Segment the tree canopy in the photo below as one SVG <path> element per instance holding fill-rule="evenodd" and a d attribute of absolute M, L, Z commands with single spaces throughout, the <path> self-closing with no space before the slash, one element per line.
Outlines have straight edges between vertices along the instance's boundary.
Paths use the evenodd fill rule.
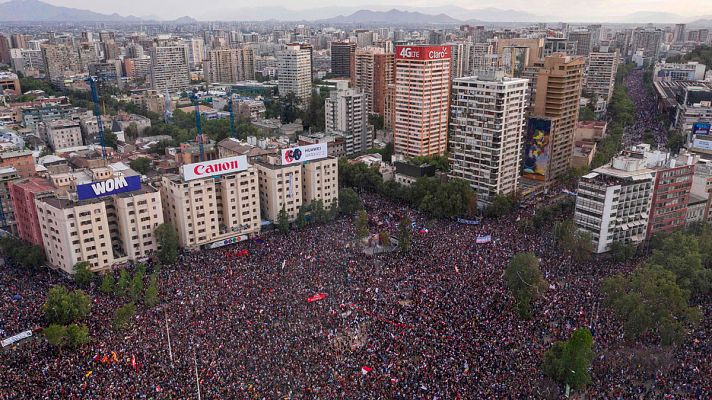
<path fill-rule="evenodd" d="M 592 348 L 593 344 L 592 333 L 586 328 L 579 328 L 573 332 L 569 340 L 557 342 L 545 353 L 543 365 L 544 374 L 559 382 L 570 386 L 575 389 L 581 389 L 591 383 L 591 378 L 589 371 L 594 355 Z"/>
<path fill-rule="evenodd" d="M 518 253 L 513 256 L 505 270 L 504 277 L 506 286 L 514 296 L 516 304 L 516 308 L 520 316 L 527 319 L 531 317 L 531 302 L 537 298 L 546 290 L 547 284 L 542 275 L 539 265 L 539 261 L 535 254 L 531 253 Z"/>
<path fill-rule="evenodd" d="M 70 292 L 65 286 L 55 286 L 49 290 L 46 301 L 43 307 L 46 321 L 51 324 L 54 323 L 64 325 L 80 320 L 89 315 L 91 308 L 91 302 L 87 295 L 81 290 L 77 290 Z"/>
<path fill-rule="evenodd" d="M 179 245 L 179 239 L 174 227 L 167 223 L 159 225 L 156 229 L 155 234 L 159 245 L 159 249 L 157 255 L 162 264 L 171 264 L 176 262 L 177 260 Z"/>
<path fill-rule="evenodd" d="M 683 289 L 677 285 L 674 273 L 658 265 L 649 265 L 637 269 L 631 276 L 617 275 L 605 279 L 603 283 L 603 291 L 606 296 L 606 304 L 610 306 L 619 320 L 623 322 L 624 331 L 629 338 L 639 338 L 644 335 L 649 334 L 658 336 L 663 344 L 667 345 L 678 342 L 682 339 L 686 324 L 698 321 L 701 315 L 699 309 L 688 306 L 690 291 Z"/>

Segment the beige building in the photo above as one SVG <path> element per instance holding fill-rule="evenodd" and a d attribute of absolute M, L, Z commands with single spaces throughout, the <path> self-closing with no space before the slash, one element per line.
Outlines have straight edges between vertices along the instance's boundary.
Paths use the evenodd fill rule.
<path fill-rule="evenodd" d="M 61 149 L 79 146 L 83 146 L 81 126 L 79 122 L 68 120 L 56 120 L 48 123 L 47 130 L 47 136 L 50 147 L 56 151 Z"/>
<path fill-rule="evenodd" d="M 291 222 L 295 219 L 301 206 L 322 199 L 325 209 L 329 209 L 338 200 L 338 160 L 333 157 L 326 157 L 302 163 L 283 165 L 279 158 L 275 156 L 268 156 L 254 164 L 259 171 L 260 197 L 264 218 L 273 221 L 277 221 L 280 210 L 284 207 Z"/>
<path fill-rule="evenodd" d="M 79 54 L 75 47 L 67 44 L 43 44 L 41 47 L 42 56 L 46 71 L 46 77 L 52 84 L 61 86 L 65 78 L 74 75 L 79 74 L 82 70 Z"/>
<path fill-rule="evenodd" d="M 150 49 L 151 61 L 151 68 L 150 72 L 151 80 L 151 88 L 161 93 L 167 92 L 174 93 L 184 90 L 190 86 L 190 75 L 188 63 L 188 54 L 187 47 L 183 45 L 173 45 L 169 46 L 154 47 Z"/>
<path fill-rule="evenodd" d="M 586 92 L 602 97 L 608 102 L 612 99 L 613 92 L 618 65 L 620 57 L 618 51 L 610 53 L 593 52 L 589 54 L 585 88 Z"/>
<path fill-rule="evenodd" d="M 75 264 L 82 261 L 91 263 L 92 270 L 105 270 L 113 265 L 142 258 L 157 250 L 157 242 L 154 236 L 154 231 L 163 221 L 163 211 L 159 192 L 153 186 L 143 186 L 132 191 L 111 193 L 114 187 L 107 181 L 113 178 L 115 186 L 121 177 L 136 177 L 137 173 L 120 163 L 109 166 L 51 175 L 49 180 L 56 189 L 53 195 L 35 199 L 35 206 L 42 239 L 49 264 L 60 268 L 67 273 L 72 273 Z M 91 189 L 98 197 L 78 201 L 77 187 L 81 185 L 92 185 Z M 99 185 L 102 189 L 94 189 L 95 185 Z"/>
<path fill-rule="evenodd" d="M 574 138 L 578 117 L 585 61 L 583 57 L 564 56 L 561 52 L 545 58 L 542 67 L 537 71 L 536 86 L 533 96 L 535 96 L 532 116 L 548 118 L 553 122 L 550 134 L 550 158 L 545 181 L 550 181 L 563 175 L 570 168 L 572 155 L 574 148 Z"/>
<path fill-rule="evenodd" d="M 280 96 L 285 96 L 289 93 L 293 93 L 296 97 L 300 99 L 304 105 L 308 104 L 311 95 L 312 83 L 312 69 L 311 50 L 297 45 L 289 45 L 286 49 L 277 53 L 278 65 L 278 88 Z"/>
<path fill-rule="evenodd" d="M 254 55 L 251 47 L 246 47 L 241 49 L 219 49 L 209 51 L 207 59 L 204 64 L 204 72 L 205 78 L 208 83 L 234 83 L 246 80 L 252 80 L 255 78 L 254 71 Z"/>
<path fill-rule="evenodd" d="M 166 102 L 163 94 L 155 90 L 146 90 L 145 92 L 139 93 L 135 93 L 131 94 L 131 102 L 147 111 L 162 115 L 165 113 L 165 108 Z"/>
<path fill-rule="evenodd" d="M 229 241 L 234 238 L 244 235 L 248 237 L 260 232 L 260 209 L 258 189 L 258 176 L 256 168 L 250 166 L 243 170 L 222 175 L 190 180 L 186 181 L 181 175 L 163 175 L 162 181 L 161 194 L 164 205 L 164 219 L 176 229 L 181 247 L 195 248 L 201 246 L 210 246 L 221 241 Z"/>

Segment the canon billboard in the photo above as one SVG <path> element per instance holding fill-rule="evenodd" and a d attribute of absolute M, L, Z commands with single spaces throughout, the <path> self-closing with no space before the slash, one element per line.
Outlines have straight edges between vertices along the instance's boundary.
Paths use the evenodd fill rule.
<path fill-rule="evenodd" d="M 182 172 L 183 180 L 186 181 L 222 175 L 246 170 L 249 166 L 245 155 L 232 157 L 195 163 L 182 166 Z"/>
<path fill-rule="evenodd" d="M 326 158 L 328 155 L 327 144 L 323 143 L 316 144 L 296 147 L 281 150 L 282 165 L 287 165 L 294 164 L 317 159 Z"/>
<path fill-rule="evenodd" d="M 406 45 L 402 46 L 396 46 L 395 55 L 395 59 L 410 60 L 431 60 L 450 59 L 451 50 L 450 46 L 420 46 Z"/>

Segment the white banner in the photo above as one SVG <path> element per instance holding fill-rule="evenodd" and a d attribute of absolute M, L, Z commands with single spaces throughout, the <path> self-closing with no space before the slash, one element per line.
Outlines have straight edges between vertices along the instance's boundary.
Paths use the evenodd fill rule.
<path fill-rule="evenodd" d="M 32 331 L 28 330 L 15 335 L 5 339 L 1 341 L 2 347 L 5 347 L 17 342 L 21 340 L 32 336 Z"/>
<path fill-rule="evenodd" d="M 317 144 L 294 147 L 293 148 L 283 149 L 281 152 L 282 165 L 287 165 L 294 164 L 317 159 L 326 158 L 328 155 L 327 143 L 319 143 Z"/>
<path fill-rule="evenodd" d="M 246 170 L 249 165 L 246 156 L 241 155 L 233 157 L 217 159 L 218 160 L 207 161 L 184 165 L 182 167 L 182 174 L 184 181 L 187 181 L 232 173 Z"/>

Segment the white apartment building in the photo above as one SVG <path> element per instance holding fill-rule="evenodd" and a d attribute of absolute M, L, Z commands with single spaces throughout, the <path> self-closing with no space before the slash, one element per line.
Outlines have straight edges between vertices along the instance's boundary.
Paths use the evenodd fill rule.
<path fill-rule="evenodd" d="M 279 95 L 283 97 L 292 92 L 297 98 L 301 99 L 302 104 L 307 104 L 311 96 L 312 82 L 311 59 L 311 49 L 302 48 L 298 45 L 289 45 L 286 49 L 277 53 L 278 65 L 278 87 Z"/>
<path fill-rule="evenodd" d="M 591 93 L 604 98 L 606 102 L 610 102 L 613 92 L 618 65 L 620 57 L 618 51 L 611 53 L 591 52 L 587 60 L 587 70 L 585 87 L 584 88 L 586 92 Z"/>
<path fill-rule="evenodd" d="M 522 155 L 522 146 L 526 124 L 526 109 L 528 105 L 528 79 L 506 77 L 503 72 L 492 72 L 475 76 L 459 78 L 453 81 L 451 108 L 449 154 L 451 168 L 450 177 L 463 179 L 468 182 L 477 194 L 478 203 L 485 206 L 494 195 L 512 193 L 517 190 L 520 173 L 520 162 Z"/>
<path fill-rule="evenodd" d="M 574 219 L 578 229 L 592 233 L 595 254 L 610 251 L 610 245 L 615 242 L 638 244 L 645 240 L 654 185 L 655 171 L 646 167 L 646 160 L 643 154 L 630 153 L 615 157 L 612 162 L 582 177 L 579 181 Z"/>
<path fill-rule="evenodd" d="M 184 45 L 179 44 L 177 45 L 154 47 L 150 49 L 151 63 L 151 88 L 161 93 L 167 92 L 176 93 L 186 89 L 190 86 L 190 76 L 188 56 L 188 48 Z"/>
<path fill-rule="evenodd" d="M 368 127 L 367 106 L 368 108 L 366 95 L 358 89 L 348 89 L 348 81 L 341 81 L 337 83 L 337 90 L 331 92 L 331 96 L 325 100 L 325 127 L 327 132 L 335 132 L 345 137 L 346 154 L 349 155 L 364 152 L 372 146 L 372 139 Z"/>
<path fill-rule="evenodd" d="M 698 62 L 691 61 L 687 63 L 672 63 L 660 62 L 655 64 L 653 74 L 653 81 L 699 81 L 704 80 L 706 68 L 706 65 Z"/>
<path fill-rule="evenodd" d="M 79 122 L 68 120 L 55 120 L 57 121 L 52 121 L 47 124 L 47 137 L 50 147 L 55 151 L 56 151 L 66 148 L 74 147 L 83 145 L 81 127 Z"/>

